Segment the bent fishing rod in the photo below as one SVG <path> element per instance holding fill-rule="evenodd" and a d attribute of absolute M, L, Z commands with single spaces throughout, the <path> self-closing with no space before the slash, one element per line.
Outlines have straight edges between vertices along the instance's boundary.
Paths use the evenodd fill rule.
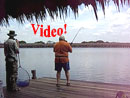
<path fill-rule="evenodd" d="M 70 44 L 72 45 L 75 39 L 79 33 L 80 30 L 84 28 L 85 27 L 81 27 L 76 34 L 73 39 L 71 43 Z"/>

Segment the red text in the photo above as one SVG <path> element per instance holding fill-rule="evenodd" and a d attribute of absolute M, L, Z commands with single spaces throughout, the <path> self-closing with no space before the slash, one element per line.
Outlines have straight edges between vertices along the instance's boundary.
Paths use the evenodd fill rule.
<path fill-rule="evenodd" d="M 64 29 L 62 28 L 54 29 L 56 28 L 51 29 L 49 24 L 48 26 L 47 24 L 47 26 L 44 30 L 43 25 L 36 25 L 35 27 L 35 24 L 31 24 L 33 30 L 35 35 L 37 34 L 38 29 L 40 29 L 40 36 L 43 37 L 56 37 L 56 35 L 60 36 L 64 33 L 65 34 L 68 32 L 66 30 L 67 24 L 64 24 Z"/>

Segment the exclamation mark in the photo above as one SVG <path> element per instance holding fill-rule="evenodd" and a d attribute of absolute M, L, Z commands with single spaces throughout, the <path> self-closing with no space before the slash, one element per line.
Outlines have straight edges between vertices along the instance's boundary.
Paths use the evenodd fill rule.
<path fill-rule="evenodd" d="M 64 32 L 66 35 L 67 31 L 66 30 L 67 24 L 64 24 L 65 32 Z"/>

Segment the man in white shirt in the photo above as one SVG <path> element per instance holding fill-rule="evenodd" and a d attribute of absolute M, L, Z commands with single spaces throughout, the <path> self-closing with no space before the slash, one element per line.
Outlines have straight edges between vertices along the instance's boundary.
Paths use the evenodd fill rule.
<path fill-rule="evenodd" d="M 17 77 L 17 72 L 18 68 L 17 61 L 17 55 L 19 52 L 19 45 L 18 41 L 14 39 L 14 36 L 16 36 L 15 31 L 10 31 L 9 34 L 6 34 L 10 37 L 9 38 L 8 40 L 4 42 L 4 50 L 6 65 L 6 83 L 7 91 L 17 91 L 20 89 L 18 88 L 17 87 L 16 83 Z"/>

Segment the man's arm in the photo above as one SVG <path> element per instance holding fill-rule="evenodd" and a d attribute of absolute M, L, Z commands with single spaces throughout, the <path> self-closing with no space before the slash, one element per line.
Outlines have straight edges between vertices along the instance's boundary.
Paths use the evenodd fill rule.
<path fill-rule="evenodd" d="M 19 42 L 16 38 L 16 42 L 18 49 L 19 47 Z"/>
<path fill-rule="evenodd" d="M 53 52 L 56 52 L 57 43 L 55 43 L 53 47 Z"/>
<path fill-rule="evenodd" d="M 55 52 L 55 43 L 53 47 L 53 52 Z"/>
<path fill-rule="evenodd" d="M 7 52 L 6 45 L 4 42 L 4 54 L 6 57 Z"/>
<path fill-rule="evenodd" d="M 68 48 L 69 52 L 73 53 L 72 52 L 72 48 L 70 44 L 68 44 Z"/>
<path fill-rule="evenodd" d="M 15 48 L 15 52 L 18 53 L 19 53 L 19 43 L 17 39 L 14 44 Z"/>

